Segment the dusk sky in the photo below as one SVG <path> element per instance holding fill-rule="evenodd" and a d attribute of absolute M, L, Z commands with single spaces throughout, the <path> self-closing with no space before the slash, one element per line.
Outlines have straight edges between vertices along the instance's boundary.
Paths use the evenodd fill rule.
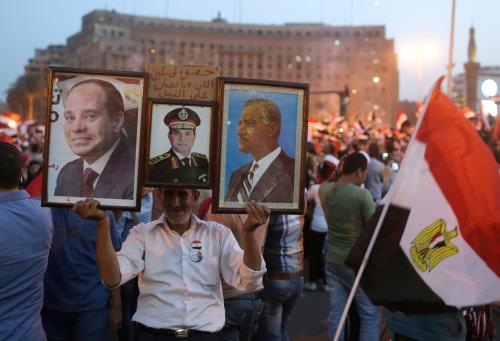
<path fill-rule="evenodd" d="M 423 61 L 423 95 L 438 77 L 446 72 L 450 31 L 451 9 L 451 0 L 311 0 L 305 1 L 285 0 L 99 0 L 2 0 L 0 4 L 0 39 L 2 50 L 0 68 L 0 100 L 5 100 L 7 88 L 22 74 L 28 59 L 33 57 L 35 48 L 44 48 L 51 44 L 65 44 L 68 37 L 80 31 L 82 16 L 95 9 L 113 9 L 121 13 L 192 20 L 209 21 L 220 11 L 223 18 L 233 23 L 280 24 L 291 22 L 323 23 L 336 26 L 349 25 L 386 25 L 386 38 L 394 39 L 399 58 L 398 65 L 400 77 L 400 99 L 417 99 L 417 75 L 411 55 L 411 45 L 431 46 L 434 54 Z M 467 56 L 468 31 L 471 25 L 475 27 L 479 63 L 490 66 L 500 65 L 500 30 L 499 26 L 500 0 L 457 0 L 454 59 L 455 65 L 454 74 L 462 73 Z"/>

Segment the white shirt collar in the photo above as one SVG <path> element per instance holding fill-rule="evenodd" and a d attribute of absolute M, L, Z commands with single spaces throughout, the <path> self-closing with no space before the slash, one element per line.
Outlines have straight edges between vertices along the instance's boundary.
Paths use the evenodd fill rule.
<path fill-rule="evenodd" d="M 253 160 L 252 167 L 257 163 L 259 164 L 259 169 L 262 168 L 266 168 L 266 170 L 269 166 L 277 157 L 281 151 L 281 147 L 279 145 L 277 148 L 270 153 L 268 154 L 257 162 L 255 159 Z"/>
<path fill-rule="evenodd" d="M 86 161 L 84 159 L 84 170 L 88 168 L 89 167 L 94 171 L 100 175 L 101 175 L 110 158 L 111 155 L 116 148 L 120 140 L 119 138 L 110 149 L 97 160 L 94 163 L 90 164 Z"/>
<path fill-rule="evenodd" d="M 191 154 L 190 152 L 188 156 L 185 156 L 181 154 L 173 149 L 172 149 L 177 157 L 178 157 L 179 160 L 182 160 L 187 157 L 188 158 L 190 159 L 191 158 Z"/>
<path fill-rule="evenodd" d="M 197 226 L 204 225 L 205 222 L 197 217 L 195 214 L 191 213 L 190 218 L 190 228 L 187 230 L 190 230 L 197 227 Z M 165 213 L 162 213 L 158 219 L 156 221 L 156 225 L 155 223 L 153 227 L 160 227 L 164 226 L 169 228 Z"/>
<path fill-rule="evenodd" d="M 258 162 L 254 160 L 252 164 L 252 168 L 257 162 L 259 166 L 255 171 L 254 174 L 252 189 L 253 189 L 258 182 L 259 180 L 274 160 L 278 157 L 281 152 L 281 147 L 278 146 L 277 148 L 258 161 Z"/>

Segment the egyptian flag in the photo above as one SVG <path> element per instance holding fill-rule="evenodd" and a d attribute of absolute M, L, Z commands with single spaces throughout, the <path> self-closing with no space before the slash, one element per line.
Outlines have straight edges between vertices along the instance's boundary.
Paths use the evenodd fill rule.
<path fill-rule="evenodd" d="M 30 195 L 32 197 L 41 197 L 42 195 L 43 177 L 43 173 L 41 170 L 32 180 L 27 186 L 25 189 Z"/>
<path fill-rule="evenodd" d="M 358 268 L 383 207 L 387 205 L 387 214 L 382 218 L 380 230 L 361 281 L 361 285 L 375 304 L 407 313 L 424 313 L 445 312 L 461 307 L 485 304 L 500 300 L 500 175 L 493 155 L 477 133 L 450 100 L 439 90 L 443 78 L 439 79 L 430 95 L 426 109 L 417 124 L 414 136 L 408 147 L 401 168 L 393 185 L 366 230 L 353 248 L 346 263 L 354 268 Z"/>
<path fill-rule="evenodd" d="M 408 116 L 402 111 L 398 112 L 397 115 L 396 128 L 398 131 L 402 129 L 403 124 L 407 121 L 408 121 Z"/>

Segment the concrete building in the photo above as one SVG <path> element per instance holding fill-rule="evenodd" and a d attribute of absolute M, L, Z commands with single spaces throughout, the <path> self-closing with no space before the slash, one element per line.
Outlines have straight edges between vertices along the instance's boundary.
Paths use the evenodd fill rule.
<path fill-rule="evenodd" d="M 290 23 L 283 25 L 230 24 L 220 17 L 210 22 L 190 21 L 127 15 L 111 11 L 96 10 L 83 17 L 81 31 L 67 39 L 65 66 L 139 71 L 147 63 L 220 66 L 222 76 L 266 79 L 309 83 L 311 91 L 310 116 L 339 115 L 339 97 L 330 91 L 342 91 L 347 85 L 350 93 L 348 113 L 365 113 L 374 110 L 388 123 L 393 123 L 397 109 L 399 86 L 396 54 L 394 48 L 394 41 L 386 38 L 384 26 L 337 27 L 322 24 Z"/>
<path fill-rule="evenodd" d="M 48 65 L 61 65 L 65 64 L 66 60 L 66 45 L 50 45 L 44 49 L 35 49 L 35 55 L 33 58 L 29 59 L 28 63 L 25 67 L 25 74 L 28 75 L 38 74 L 47 72 Z"/>

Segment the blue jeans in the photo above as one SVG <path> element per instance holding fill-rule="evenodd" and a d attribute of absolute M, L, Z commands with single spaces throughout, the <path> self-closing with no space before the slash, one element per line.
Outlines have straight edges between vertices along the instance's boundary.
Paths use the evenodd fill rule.
<path fill-rule="evenodd" d="M 44 307 L 41 312 L 42 320 L 48 341 L 64 341 L 69 340 L 80 341 L 105 341 L 107 338 L 107 328 L 108 308 L 106 307 L 99 309 L 86 311 L 72 312 L 65 312 L 49 309 Z"/>
<path fill-rule="evenodd" d="M 295 306 L 303 291 L 303 277 L 289 280 L 280 280 L 270 279 L 265 274 L 263 282 L 264 286 L 263 299 L 263 311 L 260 318 L 258 334 L 258 340 L 273 341 L 290 341 L 287 329 L 288 321 Z"/>
<path fill-rule="evenodd" d="M 330 307 L 328 319 L 328 339 L 331 340 L 334 336 L 339 323 L 355 278 L 355 274 L 349 267 L 328 262 L 326 263 L 326 279 L 330 289 L 329 293 L 330 299 Z M 379 308 L 372 304 L 368 297 L 359 286 L 354 296 L 354 300 L 360 319 L 360 341 L 379 341 L 379 336 L 380 313 Z M 340 340 L 344 340 L 345 328 L 343 326 Z"/>
<path fill-rule="evenodd" d="M 118 333 L 120 341 L 132 341 L 132 318 L 137 308 L 137 302 L 139 293 L 138 284 L 138 278 L 136 277 L 131 280 L 120 287 L 122 314 L 122 319 L 121 326 Z"/>
<path fill-rule="evenodd" d="M 232 298 L 224 300 L 225 312 L 225 317 L 226 319 L 224 328 L 220 331 L 222 340 L 229 341 L 250 341 L 254 335 L 256 330 L 258 317 L 262 308 L 262 300 L 249 297 L 245 298 L 246 295 L 253 296 L 253 292 L 249 294 L 245 294 Z"/>

